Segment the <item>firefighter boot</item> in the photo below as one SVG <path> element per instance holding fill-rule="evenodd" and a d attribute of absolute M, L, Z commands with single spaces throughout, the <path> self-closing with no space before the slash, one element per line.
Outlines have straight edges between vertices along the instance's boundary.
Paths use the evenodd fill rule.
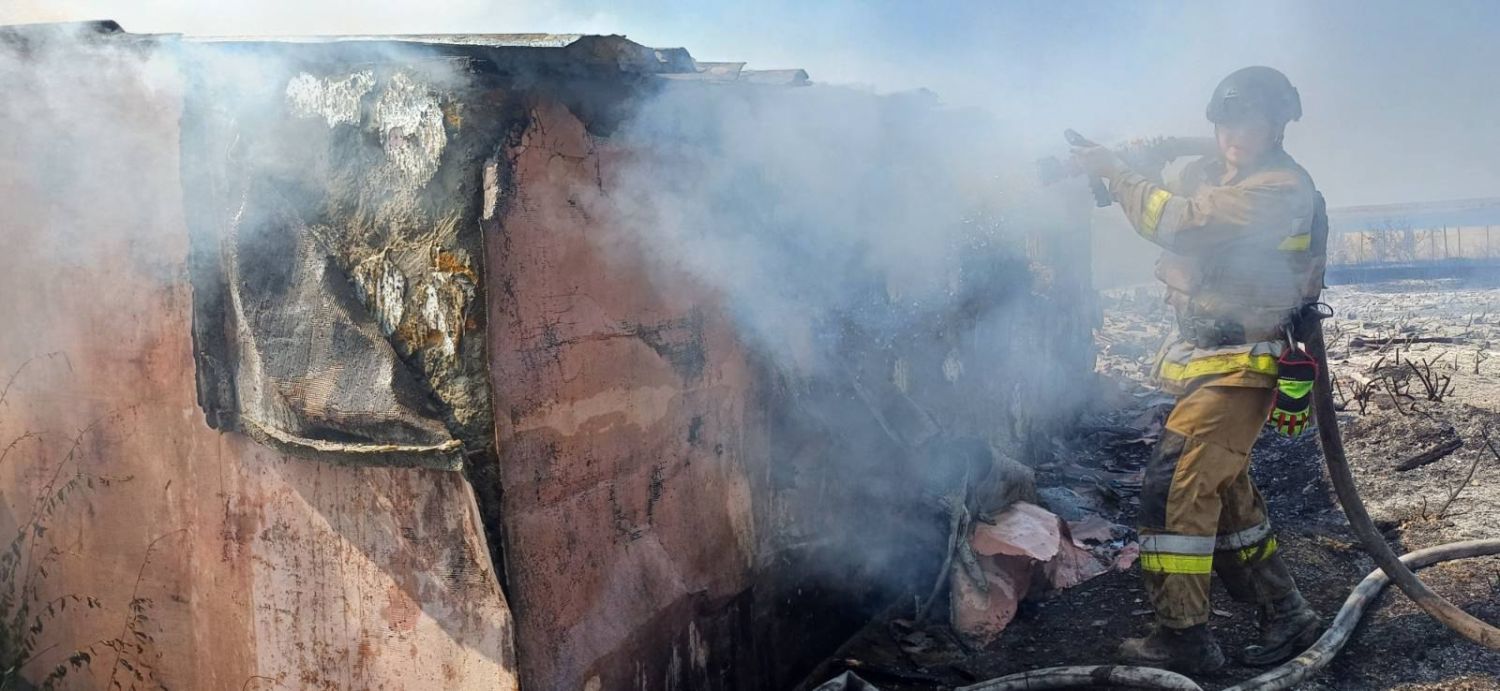
<path fill-rule="evenodd" d="M 1208 626 L 1203 623 L 1182 629 L 1175 629 L 1157 625 L 1147 637 L 1126 639 L 1119 648 L 1118 658 L 1129 664 L 1167 669 L 1185 673 L 1203 673 L 1215 671 L 1224 665 L 1225 657 Z"/>
<path fill-rule="evenodd" d="M 1294 590 L 1287 595 L 1271 603 L 1261 606 L 1260 643 L 1247 646 L 1242 652 L 1241 661 L 1248 666 L 1267 666 L 1281 663 L 1307 649 L 1318 639 L 1322 623 L 1319 616 L 1298 591 Z"/>

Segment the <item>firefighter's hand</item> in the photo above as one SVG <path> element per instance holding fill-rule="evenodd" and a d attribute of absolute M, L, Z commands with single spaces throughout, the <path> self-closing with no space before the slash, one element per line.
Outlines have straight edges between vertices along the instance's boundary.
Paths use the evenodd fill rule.
<path fill-rule="evenodd" d="M 1075 161 L 1081 170 L 1094 177 L 1100 177 L 1112 179 L 1126 170 L 1125 163 L 1112 151 L 1100 145 L 1090 147 L 1074 147 L 1072 153 Z"/>

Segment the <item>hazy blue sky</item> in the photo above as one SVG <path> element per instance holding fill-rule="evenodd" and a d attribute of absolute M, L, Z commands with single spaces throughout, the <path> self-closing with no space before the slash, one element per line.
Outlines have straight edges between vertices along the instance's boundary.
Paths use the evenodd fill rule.
<path fill-rule="evenodd" d="M 240 34 L 274 33 L 551 32 L 621 33 L 650 46 L 686 46 L 700 60 L 746 60 L 759 68 L 802 66 L 818 81 L 862 84 L 881 90 L 929 87 L 950 104 L 985 107 L 1036 150 L 1053 147 L 1061 128 L 1072 126 L 1102 140 L 1160 133 L 1204 134 L 1203 101 L 1219 77 L 1240 66 L 1265 63 L 1285 70 L 1302 91 L 1306 116 L 1289 131 L 1288 147 L 1310 170 L 1335 205 L 1500 195 L 1500 2 L 1451 0 L 1439 2 L 882 2 L 769 0 L 755 3 L 598 1 L 552 2 L 277 0 L 208 3 L 201 0 L 0 0 L 0 22 L 112 16 L 134 31 Z"/>

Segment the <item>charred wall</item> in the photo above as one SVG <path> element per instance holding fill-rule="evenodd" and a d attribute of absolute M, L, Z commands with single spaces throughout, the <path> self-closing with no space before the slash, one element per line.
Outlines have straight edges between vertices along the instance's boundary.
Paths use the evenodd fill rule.
<path fill-rule="evenodd" d="M 719 162 L 712 140 L 670 141 L 667 153 L 642 149 L 638 139 L 590 125 L 589 116 L 558 100 L 530 109 L 526 128 L 495 166 L 509 172 L 492 225 L 487 225 L 491 356 L 508 582 L 517 607 L 524 678 L 556 688 L 788 688 L 873 614 L 932 580 L 946 539 L 940 497 L 963 491 L 969 465 L 995 463 L 959 453 L 966 438 L 993 445 L 1015 460 L 1044 461 L 1049 438 L 1088 395 L 1093 315 L 1087 256 L 1077 256 L 1086 222 L 1060 213 L 990 234 L 999 219 L 980 219 L 985 236 L 958 248 L 951 292 L 940 303 L 916 305 L 892 295 L 882 274 L 873 270 L 833 309 L 810 316 L 787 313 L 784 334 L 813 333 L 816 366 L 807 368 L 767 351 L 731 296 L 687 269 L 676 253 L 652 244 L 613 198 L 654 192 L 630 177 L 649 169 L 662 187 Z M 744 85 L 678 85 L 689 102 Z M 772 90 L 757 105 L 773 109 L 791 91 Z"/>
<path fill-rule="evenodd" d="M 355 52 L 341 59 L 311 58 L 277 47 L 203 46 L 190 51 L 191 81 L 184 120 L 186 196 L 195 234 L 196 338 L 201 347 L 200 396 L 209 421 L 285 447 L 352 463 L 417 462 L 455 470 L 465 455 L 493 455 L 483 341 L 482 263 L 477 231 L 480 182 L 474 173 L 515 123 L 520 106 L 494 88 L 485 90 L 471 60 L 402 57 L 400 49 Z"/>
<path fill-rule="evenodd" d="M 101 592 L 113 622 L 149 589 L 160 638 L 183 656 L 160 661 L 164 684 L 220 689 L 259 679 L 294 685 L 583 689 L 749 689 L 789 687 L 876 611 L 934 575 L 946 521 L 937 502 L 988 461 L 953 452 L 967 438 L 1026 462 L 1044 457 L 1047 436 L 1087 392 L 1057 384 L 1091 368 L 1088 263 L 1068 234 L 1087 226 L 1080 218 L 1012 219 L 985 243 L 961 248 L 950 299 L 924 307 L 897 300 L 875 273 L 844 304 L 788 328 L 816 336 L 825 365 L 808 370 L 766 352 L 727 296 L 690 271 L 667 266 L 608 196 L 637 192 L 623 178 L 654 152 L 618 132 L 663 87 L 659 74 L 696 74 L 686 52 L 650 50 L 615 37 L 523 36 L 305 42 L 189 42 L 158 49 L 176 82 L 152 89 L 104 80 L 131 113 L 89 136 L 101 143 L 122 126 L 146 141 L 119 154 L 115 177 L 41 177 L 16 158 L 0 197 L 22 201 L 5 237 L 20 239 L 6 275 L 8 293 L 46 296 L 4 306 L 32 338 L 0 338 L 5 371 L 59 351 L 71 367 L 20 377 L 0 420 L 7 442 L 48 421 L 65 428 L 110 419 L 79 455 L 37 449 L 4 476 L 8 527 L 29 519 L 14 497 L 45 495 L 48 475 L 82 457 L 78 472 L 129 478 L 64 523 L 90 535 L 54 592 Z M 59 270 L 50 233 L 81 218 L 102 231 L 82 244 L 101 249 L 82 282 Z M 139 190 L 109 207 L 62 213 L 42 200 L 128 184 Z M 70 121 L 27 120 L 7 110 L 29 137 L 56 136 Z M 786 87 L 729 82 L 671 88 L 763 90 L 770 108 Z M 713 162 L 712 148 L 685 144 L 669 154 L 685 167 Z M 170 564 L 151 560 L 164 535 L 182 536 Z M 80 640 L 100 627 L 82 621 L 59 635 Z"/>
<path fill-rule="evenodd" d="M 539 686 L 561 688 L 754 688 L 756 667 L 743 659 L 756 641 L 746 609 L 731 606 L 747 590 L 755 546 L 749 474 L 765 457 L 758 440 L 765 432 L 750 395 L 757 377 L 725 314 L 683 277 L 651 277 L 640 263 L 604 259 L 600 240 L 618 231 L 615 219 L 590 216 L 571 196 L 581 183 L 591 184 L 620 157 L 630 155 L 592 137 L 579 116 L 556 100 L 540 101 L 520 139 L 495 164 L 510 169 L 489 242 L 492 363 L 508 572 L 518 601 L 525 675 Z"/>
<path fill-rule="evenodd" d="M 68 36 L 35 40 L 21 55 L 0 47 L 0 88 L 12 95 L 0 109 L 0 234 L 7 248 L 0 255 L 0 369 L 4 393 L 0 395 L 0 536 L 23 557 L 3 566 L 5 644 L 27 645 L 34 655 L 18 673 L 37 686 L 62 667 L 61 688 L 516 688 L 512 618 L 491 566 L 473 492 L 460 474 L 436 470 L 329 464 L 209 428 L 198 405 L 193 327 L 201 285 L 190 279 L 186 190 L 200 189 L 180 165 L 201 153 L 180 145 L 185 91 L 173 44 L 153 41 L 118 44 Z"/>

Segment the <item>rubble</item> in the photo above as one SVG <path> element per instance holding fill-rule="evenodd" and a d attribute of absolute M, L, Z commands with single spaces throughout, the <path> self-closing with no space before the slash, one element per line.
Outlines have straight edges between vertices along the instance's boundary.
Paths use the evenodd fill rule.
<path fill-rule="evenodd" d="M 811 691 L 879 691 L 877 687 L 867 682 L 851 671 L 847 671 L 817 687 Z"/>
<path fill-rule="evenodd" d="M 1065 520 L 1072 521 L 1082 521 L 1097 513 L 1098 507 L 1077 492 L 1067 487 L 1059 486 L 1040 488 L 1037 493 L 1041 506 L 1054 513 Z"/>
<path fill-rule="evenodd" d="M 1496 342 L 1487 312 L 1500 302 L 1500 291 L 1490 285 L 1447 281 L 1334 287 L 1323 296 L 1339 312 L 1328 328 L 1338 335 L 1331 371 L 1348 383 L 1358 374 L 1375 377 L 1379 390 L 1362 413 L 1351 399 L 1339 420 L 1362 494 L 1377 522 L 1404 552 L 1456 540 L 1489 537 L 1500 514 L 1500 473 L 1484 437 L 1500 438 L 1500 407 L 1492 401 L 1500 370 L 1487 354 Z M 1108 663 L 1107 652 L 1127 636 L 1140 635 L 1152 612 L 1131 565 L 1136 553 L 1130 538 L 1137 497 L 1128 477 L 1142 468 L 1172 400 L 1154 391 L 1149 378 L 1150 361 L 1172 322 L 1156 286 L 1104 291 L 1099 370 L 1110 378 L 1115 397 L 1081 419 L 1077 434 L 1052 442 L 1052 460 L 1036 465 L 1039 503 L 1054 511 L 1080 517 L 1066 526 L 1078 546 L 1094 546 L 1092 538 L 1127 538 L 1114 570 L 1048 597 L 1019 599 L 1005 629 L 984 647 L 957 640 L 958 622 L 931 622 L 923 629 L 937 645 L 918 656 L 901 652 L 885 626 L 872 626 L 840 653 L 862 665 L 860 674 L 888 691 L 923 691 L 933 685 L 902 680 L 908 671 L 938 677 L 937 684 L 955 687 L 1042 667 Z M 1325 479 L 1321 455 L 1312 433 L 1291 441 L 1268 432 L 1256 443 L 1251 473 L 1267 499 L 1280 544 L 1304 593 L 1322 613 L 1337 609 L 1350 588 L 1374 568 L 1354 539 Z M 1430 620 L 1398 593 L 1382 596 L 1341 655 L 1324 674 L 1304 686 L 1315 691 L 1359 691 L 1370 688 L 1496 688 L 1500 664 Z M 1452 563 L 1423 572 L 1423 580 L 1488 621 L 1500 620 L 1492 577 L 1500 558 Z M 1441 401 L 1425 401 L 1421 385 L 1405 365 L 1389 373 L 1412 378 L 1409 398 L 1387 394 L 1382 373 L 1367 374 L 1383 356 L 1389 366 L 1399 346 L 1403 363 L 1413 355 L 1454 380 L 1453 391 Z M 1215 582 L 1212 624 L 1224 646 L 1243 645 L 1256 636 L 1254 610 L 1230 599 Z M 1200 680 L 1206 689 L 1219 689 L 1264 670 L 1231 665 L 1222 675 Z M 1449 453 L 1403 473 L 1393 468 L 1421 451 L 1451 446 L 1455 438 L 1464 443 Z M 1402 336 L 1383 350 L 1347 347 L 1354 334 Z M 1438 337 L 1455 342 L 1399 342 Z M 1015 578 L 1042 579 L 1030 570 Z"/>
<path fill-rule="evenodd" d="M 983 648 L 993 642 L 1013 619 L 1022 600 L 1028 596 L 1073 587 L 1113 569 L 1126 570 L 1133 562 L 1133 544 L 1116 539 L 1129 531 L 1095 515 L 1073 524 L 1039 506 L 1021 501 L 994 518 L 994 524 L 975 524 L 970 543 L 979 560 L 983 581 L 977 581 L 959 567 L 952 570 L 952 622 L 956 632 L 972 646 Z"/>

